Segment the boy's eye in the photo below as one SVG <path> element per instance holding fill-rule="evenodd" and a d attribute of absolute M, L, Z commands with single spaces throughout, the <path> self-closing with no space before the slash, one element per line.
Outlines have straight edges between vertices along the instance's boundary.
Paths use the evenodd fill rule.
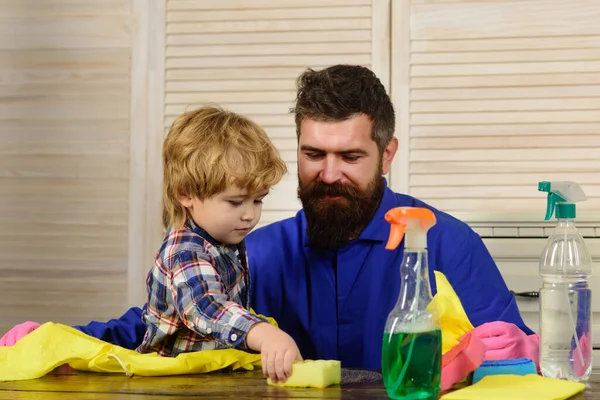
<path fill-rule="evenodd" d="M 240 206 L 244 203 L 241 201 L 236 201 L 230 200 L 229 203 L 234 206 Z"/>
<path fill-rule="evenodd" d="M 258 204 L 263 204 L 263 199 L 259 199 L 255 200 L 255 203 Z"/>

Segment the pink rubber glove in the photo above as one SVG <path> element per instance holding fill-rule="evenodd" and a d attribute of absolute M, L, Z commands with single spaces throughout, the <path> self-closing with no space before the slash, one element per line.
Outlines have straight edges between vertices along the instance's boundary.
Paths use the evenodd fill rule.
<path fill-rule="evenodd" d="M 12 346 L 18 341 L 22 338 L 36 329 L 41 326 L 40 324 L 32 321 L 28 321 L 17 325 L 10 329 L 0 340 L 0 346 Z M 65 364 L 56 368 L 48 374 L 62 375 L 71 374 L 74 373 L 69 364 Z"/>
<path fill-rule="evenodd" d="M 525 358 L 532 360 L 539 371 L 539 351 L 537 335 L 528 336 L 520 329 L 516 325 L 502 321 L 496 321 L 481 325 L 473 330 L 473 335 L 482 340 L 486 346 L 485 360 L 495 360 Z"/>
<path fill-rule="evenodd" d="M 40 326 L 40 324 L 32 321 L 28 321 L 17 325 L 10 329 L 0 340 L 0 346 L 12 346 L 19 340 L 36 329 Z"/>
<path fill-rule="evenodd" d="M 589 366 L 592 361 L 592 344 L 589 339 L 587 333 L 579 339 L 579 343 L 581 350 L 581 355 L 578 350 L 574 349 L 572 354 L 573 360 L 573 368 L 576 375 L 580 377 L 584 375 Z M 581 356 L 583 357 L 583 364 L 581 361 Z"/>

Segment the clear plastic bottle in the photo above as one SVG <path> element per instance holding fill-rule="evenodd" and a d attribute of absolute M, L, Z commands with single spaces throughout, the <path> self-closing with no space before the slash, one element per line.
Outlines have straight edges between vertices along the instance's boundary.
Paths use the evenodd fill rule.
<path fill-rule="evenodd" d="M 574 222 L 576 211 L 574 202 L 585 200 L 585 194 L 575 182 L 540 182 L 538 190 L 548 192 L 548 206 L 546 219 L 550 219 L 556 206 L 557 225 L 549 237 L 540 259 L 539 270 L 542 280 L 542 286 L 540 292 L 540 368 L 543 376 L 579 382 L 589 380 L 592 367 L 592 332 L 591 291 L 589 285 L 589 279 L 592 272 L 592 262 L 590 253 Z"/>
<path fill-rule="evenodd" d="M 389 314 L 384 331 L 382 347 L 382 372 L 384 385 L 390 398 L 395 400 L 436 399 L 440 390 L 441 372 L 441 330 L 437 308 L 432 300 L 427 259 L 426 240 L 427 230 L 435 224 L 435 217 L 431 210 L 420 208 L 400 207 L 390 210 L 386 215 L 386 219 L 392 224 L 387 249 L 395 249 L 405 235 L 405 250 L 400 267 L 401 285 L 398 301 Z"/>

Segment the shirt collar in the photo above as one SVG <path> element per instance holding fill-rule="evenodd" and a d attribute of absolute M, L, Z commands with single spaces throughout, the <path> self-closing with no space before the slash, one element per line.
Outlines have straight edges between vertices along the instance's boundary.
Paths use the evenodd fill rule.
<path fill-rule="evenodd" d="M 185 224 L 187 228 L 203 238 L 203 239 L 207 241 L 212 245 L 219 248 L 226 248 L 230 249 L 235 250 L 237 249 L 237 245 L 227 245 L 222 243 L 214 238 L 206 231 L 200 227 L 190 218 L 188 218 Z"/>

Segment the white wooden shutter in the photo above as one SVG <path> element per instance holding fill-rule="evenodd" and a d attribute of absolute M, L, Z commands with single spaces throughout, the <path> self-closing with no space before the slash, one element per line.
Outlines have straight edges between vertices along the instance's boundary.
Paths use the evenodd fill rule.
<path fill-rule="evenodd" d="M 263 126 L 280 151 L 288 166 L 289 173 L 280 184 L 275 187 L 265 202 L 261 226 L 293 215 L 301 207 L 297 198 L 296 136 L 293 116 L 289 112 L 295 98 L 295 78 L 308 67 L 321 68 L 336 64 L 358 64 L 372 68 L 387 87 L 389 76 L 389 0 L 289 0 L 283 1 L 261 0 L 234 0 L 230 1 L 210 0 L 168 0 L 167 4 L 165 96 L 165 130 L 169 128 L 174 118 L 185 110 L 207 104 L 215 103 L 247 116 Z"/>
<path fill-rule="evenodd" d="M 44 322 L 49 320 L 69 324 L 86 323 L 93 319 L 102 320 L 118 316 L 123 312 L 127 297 L 127 264 L 129 157 L 129 96 L 131 41 L 129 0 L 65 1 L 4 0 L 0 4 L 0 206 L 0 302 L 1 306 L 0 335 L 12 325 L 29 320 Z"/>
<path fill-rule="evenodd" d="M 392 97 L 399 111 L 398 134 L 402 142 L 392 173 L 393 188 L 417 197 L 468 222 L 483 238 L 511 290 L 517 292 L 538 291 L 540 287 L 538 268 L 539 257 L 554 222 L 545 223 L 546 194 L 537 191 L 537 182 L 544 180 L 572 180 L 580 182 L 590 200 L 578 204 L 578 223 L 595 261 L 591 286 L 594 291 L 600 290 L 600 124 L 600 5 L 596 0 L 563 1 L 559 0 L 508 0 L 474 1 L 446 0 L 397 0 L 392 8 Z M 533 330 L 538 330 L 539 300 L 517 297 L 518 305 L 525 320 Z M 594 319 L 600 314 L 600 299 L 593 297 Z M 600 335 L 596 334 L 593 341 L 599 345 Z"/>
<path fill-rule="evenodd" d="M 399 0 L 396 4 L 399 23 L 393 26 L 398 56 L 392 65 L 395 71 L 403 56 L 410 62 L 391 86 L 397 104 L 406 104 L 399 132 L 404 141 L 406 159 L 399 162 L 395 179 L 396 187 L 470 222 L 519 221 L 541 221 L 545 213 L 545 194 L 537 191 L 538 180 L 575 180 L 583 186 L 589 200 L 578 205 L 579 220 L 600 223 L 600 23 L 600 3 L 596 0 L 564 1 L 560 0 L 506 1 Z"/>

